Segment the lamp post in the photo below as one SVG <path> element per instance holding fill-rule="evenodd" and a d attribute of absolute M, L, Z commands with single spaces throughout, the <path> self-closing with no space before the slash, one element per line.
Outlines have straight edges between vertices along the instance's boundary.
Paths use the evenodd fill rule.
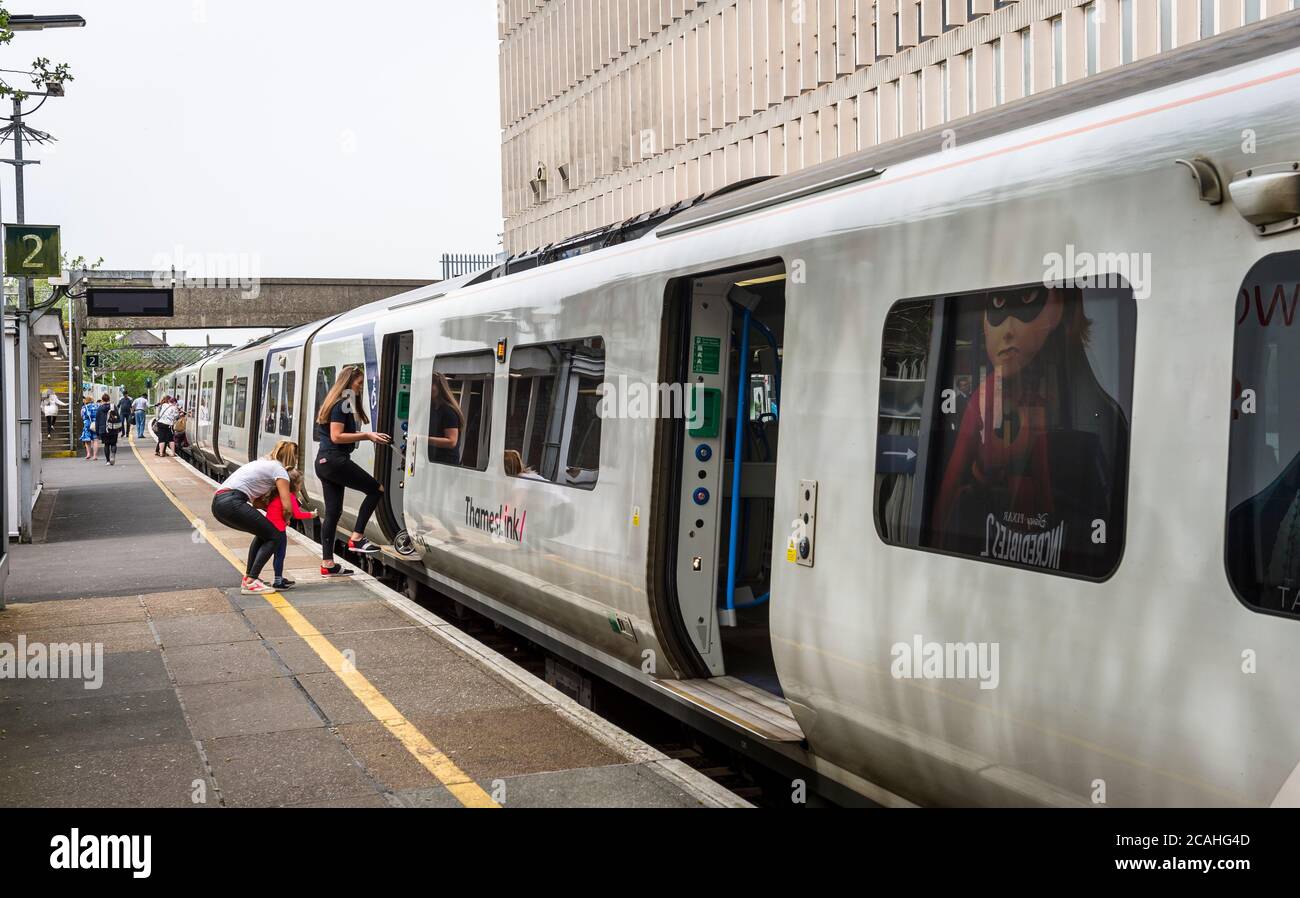
<path fill-rule="evenodd" d="M 15 369 L 17 375 L 18 435 L 18 528 L 20 541 L 31 540 L 31 497 L 34 491 L 31 463 L 31 410 L 29 357 L 31 296 L 32 285 L 29 278 L 19 278 L 16 320 L 19 346 Z M 36 161 L 23 159 L 24 127 L 22 123 L 21 98 L 13 98 L 13 134 L 15 151 L 13 160 L 3 160 L 15 166 L 16 207 L 17 223 L 25 222 L 24 195 L 24 166 Z M 10 31 L 39 31 L 48 28 L 84 27 L 86 19 L 77 15 L 11 15 L 7 26 Z M 7 550 L 8 530 L 7 522 L 0 521 L 0 556 L 7 568 L 8 554 Z M 38 96 L 62 96 L 62 84 L 47 85 L 47 90 L 27 94 Z M 0 607 L 3 603 L 3 574 L 0 574 Z M 3 370 L 3 349 L 0 347 L 0 371 Z"/>

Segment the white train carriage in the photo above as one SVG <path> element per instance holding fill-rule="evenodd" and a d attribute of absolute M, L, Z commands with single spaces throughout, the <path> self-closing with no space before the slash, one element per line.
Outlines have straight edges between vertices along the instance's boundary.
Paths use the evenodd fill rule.
<path fill-rule="evenodd" d="M 1300 732 L 1296 521 L 1300 519 L 1300 394 L 1286 388 L 1300 365 L 1294 322 L 1300 277 L 1300 15 L 1285 15 L 1163 57 L 1011 104 L 960 123 L 954 135 L 931 132 L 512 260 L 492 275 L 432 286 L 338 317 L 302 340 L 295 414 L 308 411 L 343 364 L 364 364 L 371 426 L 395 434 L 392 452 L 363 442 L 353 457 L 387 488 L 370 534 L 411 554 L 385 563 L 446 590 L 633 687 L 666 690 L 832 780 L 877 800 L 961 804 L 1253 805 L 1300 802 Z M 433 372 L 447 376 L 467 418 L 459 454 L 449 458 L 429 446 Z M 313 458 L 310 413 L 297 432 Z M 684 419 L 673 390 L 691 397 Z"/>

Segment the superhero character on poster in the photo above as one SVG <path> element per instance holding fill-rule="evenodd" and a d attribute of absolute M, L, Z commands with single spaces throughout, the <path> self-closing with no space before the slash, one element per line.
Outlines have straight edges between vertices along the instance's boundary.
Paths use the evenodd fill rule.
<path fill-rule="evenodd" d="M 1120 406 L 1099 384 L 1087 354 L 1091 327 L 1079 289 L 1035 286 L 996 291 L 966 300 L 955 314 L 981 316 L 977 325 L 967 317 L 965 331 L 974 337 L 974 371 L 975 384 L 973 396 L 952 414 L 961 419 L 955 433 L 947 427 L 942 480 L 929 523 L 931 544 L 938 548 L 1018 565 L 1099 577 L 1109 574 L 1122 542 L 1124 482 L 1129 427 Z"/>

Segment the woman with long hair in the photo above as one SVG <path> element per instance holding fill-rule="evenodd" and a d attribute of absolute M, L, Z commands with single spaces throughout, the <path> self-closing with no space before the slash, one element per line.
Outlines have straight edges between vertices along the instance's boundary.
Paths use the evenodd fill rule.
<path fill-rule="evenodd" d="M 53 390 L 47 389 L 42 399 L 41 406 L 46 422 L 46 437 L 52 436 L 58 413 L 60 407 L 67 407 L 68 403 L 64 403 Z"/>
<path fill-rule="evenodd" d="M 465 428 L 464 414 L 453 394 L 447 378 L 441 372 L 433 371 L 432 411 L 431 415 L 429 443 L 433 448 L 433 461 L 441 463 L 456 465 L 460 464 L 460 438 Z"/>
<path fill-rule="evenodd" d="M 341 515 L 345 490 L 349 488 L 361 491 L 364 496 L 348 545 L 349 550 L 363 554 L 376 554 L 380 549 L 364 537 L 364 530 L 382 495 L 383 488 L 375 478 L 351 461 L 350 456 L 358 442 L 369 441 L 385 447 L 392 442 L 389 434 L 360 430 L 359 423 L 369 423 L 363 396 L 364 368 L 350 365 L 343 367 L 326 396 L 315 419 L 315 434 L 320 446 L 314 470 L 321 481 L 325 508 L 322 518 L 322 554 L 321 575 L 325 578 L 353 573 L 334 561 L 333 554 L 338 521 Z"/>
<path fill-rule="evenodd" d="M 260 573 L 277 549 L 281 534 L 274 523 L 258 511 L 255 505 L 260 500 L 279 502 L 286 517 L 292 516 L 293 501 L 290 490 L 291 477 L 287 470 L 298 465 L 297 443 L 281 439 L 269 456 L 245 464 L 228 477 L 214 496 L 211 507 L 214 517 L 225 526 L 254 535 L 249 548 L 245 575 L 241 581 L 241 594 L 252 595 L 274 592 L 275 588 L 260 581 Z"/>

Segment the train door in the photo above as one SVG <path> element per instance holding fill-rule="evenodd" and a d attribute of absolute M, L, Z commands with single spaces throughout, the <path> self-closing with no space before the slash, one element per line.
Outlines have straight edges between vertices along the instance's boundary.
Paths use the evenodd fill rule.
<path fill-rule="evenodd" d="M 261 430 L 262 384 L 264 361 L 260 359 L 254 362 L 254 372 L 251 381 L 252 403 L 251 410 L 246 419 L 248 430 L 248 442 L 247 457 L 250 461 L 259 457 L 259 435 Z"/>
<path fill-rule="evenodd" d="M 668 594 L 675 594 L 679 619 L 709 677 L 707 690 L 726 689 L 729 703 L 755 709 L 754 730 L 767 738 L 788 741 L 803 737 L 784 704 L 773 657 L 769 621 L 770 581 L 778 549 L 783 560 L 787 541 L 774 522 L 776 469 L 780 440 L 780 394 L 785 312 L 785 269 L 779 261 L 742 269 L 696 276 L 671 286 L 667 354 L 676 381 L 686 385 L 683 419 L 674 423 L 676 439 L 662 442 L 669 454 L 660 470 L 669 473 L 675 512 L 661 516 L 676 532 L 663 534 L 676 553 L 666 558 Z"/>
<path fill-rule="evenodd" d="M 216 371 L 214 385 L 214 395 L 210 410 L 211 428 L 211 434 L 210 451 L 215 459 L 220 460 L 220 453 L 218 440 L 222 421 L 222 412 L 226 394 L 231 391 L 226 389 L 223 378 L 224 368 L 218 367 Z"/>
<path fill-rule="evenodd" d="M 404 505 L 405 471 L 411 408 L 413 352 L 413 332 L 405 332 L 385 335 L 382 347 L 377 430 L 392 435 L 392 445 L 376 453 L 376 476 L 384 486 L 384 498 L 380 505 L 378 518 L 386 534 L 398 551 L 407 552 L 411 547 L 405 532 Z"/>

